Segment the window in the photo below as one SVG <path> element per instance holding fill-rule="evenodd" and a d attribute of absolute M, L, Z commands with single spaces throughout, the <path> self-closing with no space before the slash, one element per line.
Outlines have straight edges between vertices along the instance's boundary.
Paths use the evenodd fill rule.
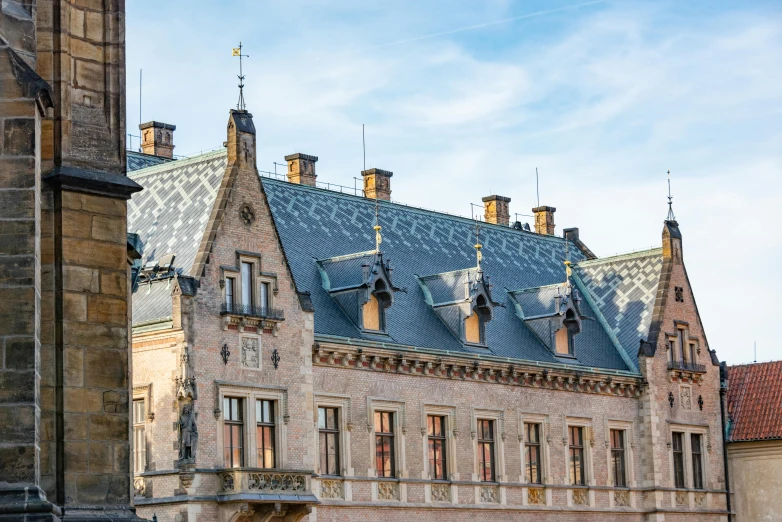
<path fill-rule="evenodd" d="M 702 439 L 702 435 L 698 434 L 691 434 L 691 451 L 693 474 L 693 489 L 703 489 L 703 476 L 702 453 L 701 445 Z"/>
<path fill-rule="evenodd" d="M 256 402 L 256 433 L 257 455 L 258 467 L 263 468 L 274 468 L 276 460 L 275 457 L 275 421 L 274 413 L 275 407 L 274 401 L 258 399 Z"/>
<path fill-rule="evenodd" d="M 364 329 L 378 331 L 382 330 L 380 317 L 381 312 L 378 300 L 374 294 L 370 294 L 367 302 L 363 306 L 362 313 L 363 325 Z"/>
<path fill-rule="evenodd" d="M 689 359 L 691 364 L 697 364 L 697 344 L 695 343 L 690 343 L 689 347 L 690 351 Z"/>
<path fill-rule="evenodd" d="M 474 311 L 465 321 L 465 340 L 467 343 L 478 344 L 482 344 L 482 326 L 479 314 Z"/>
<path fill-rule="evenodd" d="M 318 407 L 318 414 L 319 443 L 320 461 L 320 474 L 325 475 L 339 475 L 339 439 L 338 416 L 338 409 L 333 407 Z"/>
<path fill-rule="evenodd" d="M 677 330 L 678 338 L 678 351 L 679 361 L 686 362 L 686 353 L 685 334 L 685 330 L 681 328 Z"/>
<path fill-rule="evenodd" d="M 575 426 L 569 426 L 569 445 L 570 479 L 570 483 L 574 485 L 586 485 L 585 472 L 585 456 L 583 436 L 584 428 Z"/>
<path fill-rule="evenodd" d="M 575 351 L 575 336 L 580 332 L 580 326 L 573 310 L 568 308 L 562 327 L 555 332 L 555 349 L 557 354 L 564 355 L 574 355 Z"/>
<path fill-rule="evenodd" d="M 613 476 L 613 484 L 617 487 L 627 487 L 626 472 L 625 447 L 625 431 L 612 429 L 610 432 L 611 454 L 611 464 Z"/>
<path fill-rule="evenodd" d="M 479 480 L 486 482 L 495 482 L 495 470 L 494 447 L 495 443 L 494 436 L 494 420 L 478 419 L 477 423 L 478 431 L 479 472 Z"/>
<path fill-rule="evenodd" d="M 245 307 L 252 307 L 254 303 L 253 300 L 253 264 L 248 262 L 241 262 L 241 273 L 242 305 Z"/>
<path fill-rule="evenodd" d="M 224 397 L 223 402 L 224 428 L 224 462 L 226 467 L 243 467 L 243 399 L 234 397 Z"/>
<path fill-rule="evenodd" d="M 542 483 L 541 463 L 540 424 L 534 423 L 525 423 L 525 442 L 524 446 L 525 460 L 525 474 L 527 483 L 539 484 Z"/>
<path fill-rule="evenodd" d="M 374 416 L 376 451 L 376 468 L 378 477 L 395 477 L 395 453 L 394 449 L 393 412 L 387 412 L 375 411 Z"/>
<path fill-rule="evenodd" d="M 133 461 L 135 473 L 140 473 L 146 471 L 146 448 L 145 429 L 146 405 L 144 399 L 133 399 L 133 427 L 134 449 Z"/>
<path fill-rule="evenodd" d="M 261 300 L 260 306 L 264 312 L 271 308 L 270 295 L 270 282 L 262 282 L 260 288 L 261 292 L 260 293 L 260 302 Z"/>
<path fill-rule="evenodd" d="M 684 465 L 684 434 L 680 432 L 673 432 L 672 435 L 673 460 L 674 476 L 674 484 L 676 488 L 685 488 Z"/>
<path fill-rule="evenodd" d="M 229 311 L 233 310 L 234 302 L 234 278 L 228 276 L 225 281 L 225 287 L 226 307 Z"/>
<path fill-rule="evenodd" d="M 428 415 L 427 419 L 428 443 L 428 456 L 430 477 L 434 479 L 443 480 L 447 479 L 446 446 L 445 416 Z"/>

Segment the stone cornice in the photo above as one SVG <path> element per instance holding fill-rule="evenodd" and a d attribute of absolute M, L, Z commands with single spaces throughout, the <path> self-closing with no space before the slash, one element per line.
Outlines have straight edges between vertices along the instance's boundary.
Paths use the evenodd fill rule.
<path fill-rule="evenodd" d="M 456 356 L 403 352 L 388 349 L 359 347 L 335 343 L 317 342 L 313 346 L 313 364 L 317 366 L 374 371 L 435 378 L 452 379 L 531 387 L 543 389 L 609 395 L 621 397 L 640 397 L 644 386 L 641 377 L 612 375 L 593 371 L 589 372 L 574 368 L 547 368 L 524 363 L 512 364 Z"/>

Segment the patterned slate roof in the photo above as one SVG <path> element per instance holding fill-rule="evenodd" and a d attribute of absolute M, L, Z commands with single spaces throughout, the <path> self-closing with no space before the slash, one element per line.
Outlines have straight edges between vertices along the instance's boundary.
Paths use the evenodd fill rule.
<path fill-rule="evenodd" d="M 594 303 L 598 308 L 621 345 L 636 365 L 639 340 L 647 338 L 651 324 L 652 314 L 662 267 L 662 249 L 658 248 L 631 254 L 580 262 L 575 267 L 575 273 L 583 282 Z"/>
<path fill-rule="evenodd" d="M 777 439 L 782 439 L 782 361 L 741 365 L 728 367 L 728 413 L 731 423 L 728 440 L 732 442 Z"/>
<path fill-rule="evenodd" d="M 363 271 L 363 265 L 373 266 L 375 262 L 375 251 L 358 253 L 353 255 L 341 256 L 334 258 L 319 260 L 318 263 L 325 272 L 328 278 L 329 290 L 333 290 L 357 287 L 364 284 Z"/>
<path fill-rule="evenodd" d="M 437 305 L 465 300 L 465 283 L 468 281 L 475 281 L 478 276 L 476 267 L 471 269 L 459 270 L 438 274 L 420 277 L 419 280 L 426 288 L 431 298 L 433 305 Z"/>
<path fill-rule="evenodd" d="M 517 316 L 505 289 L 527 288 L 563 282 L 564 274 L 562 263 L 566 251 L 564 239 L 485 224 L 482 230 L 483 257 L 482 268 L 494 284 L 493 299 L 505 307 L 494 307 L 494 317 L 486 326 L 487 349 L 465 346 L 455 338 L 427 303 L 415 276 L 469 269 L 475 265 L 474 222 L 468 219 L 423 210 L 387 202 L 379 202 L 385 257 L 392 263 L 394 285 L 407 288 L 407 293 L 397 292 L 392 307 L 388 309 L 386 341 L 431 349 L 484 354 L 545 362 L 566 363 L 628 371 L 630 367 L 625 363 L 607 333 L 594 321 L 589 321 L 579 337 L 577 360 L 556 358 Z M 374 243 L 374 201 L 363 198 L 263 177 L 263 184 L 283 246 L 299 291 L 309 291 L 315 308 L 315 333 L 321 335 L 372 340 L 378 337 L 360 331 L 324 288 L 315 260 L 367 251 Z M 571 258 L 576 262 L 584 260 L 584 256 L 571 244 Z"/>
<path fill-rule="evenodd" d="M 151 282 L 140 283 L 134 290 L 132 300 L 132 321 L 134 325 L 147 322 L 158 319 L 164 319 L 172 317 L 172 305 L 171 288 L 173 284 L 173 278 L 168 278 L 165 280 L 158 280 Z"/>
<path fill-rule="evenodd" d="M 170 159 L 128 150 L 126 154 L 127 173 L 145 168 L 162 164 L 171 161 Z"/>
<path fill-rule="evenodd" d="M 553 315 L 556 310 L 556 305 L 555 298 L 559 295 L 565 295 L 566 287 L 562 284 L 552 285 L 510 292 L 518 303 L 525 318 L 548 315 Z"/>
<path fill-rule="evenodd" d="M 145 189 L 134 195 L 128 205 L 128 231 L 138 233 L 143 243 L 142 259 L 143 263 L 159 258 L 168 253 L 176 253 L 175 265 L 179 274 L 188 274 L 196 256 L 227 162 L 226 151 L 219 151 L 188 159 L 180 160 L 132 172 L 128 175 Z"/>

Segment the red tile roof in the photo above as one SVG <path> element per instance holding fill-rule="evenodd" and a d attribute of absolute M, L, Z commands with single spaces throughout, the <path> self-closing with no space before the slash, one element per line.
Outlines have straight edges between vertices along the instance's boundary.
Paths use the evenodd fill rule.
<path fill-rule="evenodd" d="M 782 439 L 782 361 L 732 366 L 728 368 L 728 415 L 732 419 L 729 442 L 774 439 Z"/>

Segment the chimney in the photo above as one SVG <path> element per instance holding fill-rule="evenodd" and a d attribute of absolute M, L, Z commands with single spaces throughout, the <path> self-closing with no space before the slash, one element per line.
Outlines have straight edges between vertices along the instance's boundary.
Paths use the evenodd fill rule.
<path fill-rule="evenodd" d="M 319 157 L 300 153 L 296 153 L 284 157 L 288 164 L 288 169 L 287 176 L 290 183 L 302 184 L 310 186 L 316 186 L 316 180 L 317 176 L 315 170 L 315 164 Z"/>
<path fill-rule="evenodd" d="M 230 165 L 236 164 L 241 168 L 256 169 L 256 162 L 255 158 L 256 150 L 256 131 L 253 120 L 252 114 L 245 110 L 232 110 L 229 111 L 229 120 L 227 128 L 227 140 L 225 144 L 227 151 L 227 158 Z"/>
<path fill-rule="evenodd" d="M 555 233 L 555 227 L 553 214 L 555 213 L 556 209 L 555 207 L 544 206 L 540 206 L 532 209 L 535 216 L 535 232 L 539 234 L 554 235 Z"/>
<path fill-rule="evenodd" d="M 138 126 L 141 132 L 141 145 L 143 153 L 171 159 L 173 158 L 173 136 L 176 126 L 155 121 L 151 121 Z"/>
<path fill-rule="evenodd" d="M 497 195 L 492 195 L 483 198 L 485 213 L 485 221 L 489 223 L 509 226 L 509 220 L 510 216 L 509 211 L 509 206 L 510 198 Z"/>
<path fill-rule="evenodd" d="M 364 191 L 365 197 L 375 199 L 375 198 L 383 200 L 390 201 L 391 190 L 390 185 L 390 179 L 394 173 L 376 168 L 361 171 L 364 182 Z"/>

